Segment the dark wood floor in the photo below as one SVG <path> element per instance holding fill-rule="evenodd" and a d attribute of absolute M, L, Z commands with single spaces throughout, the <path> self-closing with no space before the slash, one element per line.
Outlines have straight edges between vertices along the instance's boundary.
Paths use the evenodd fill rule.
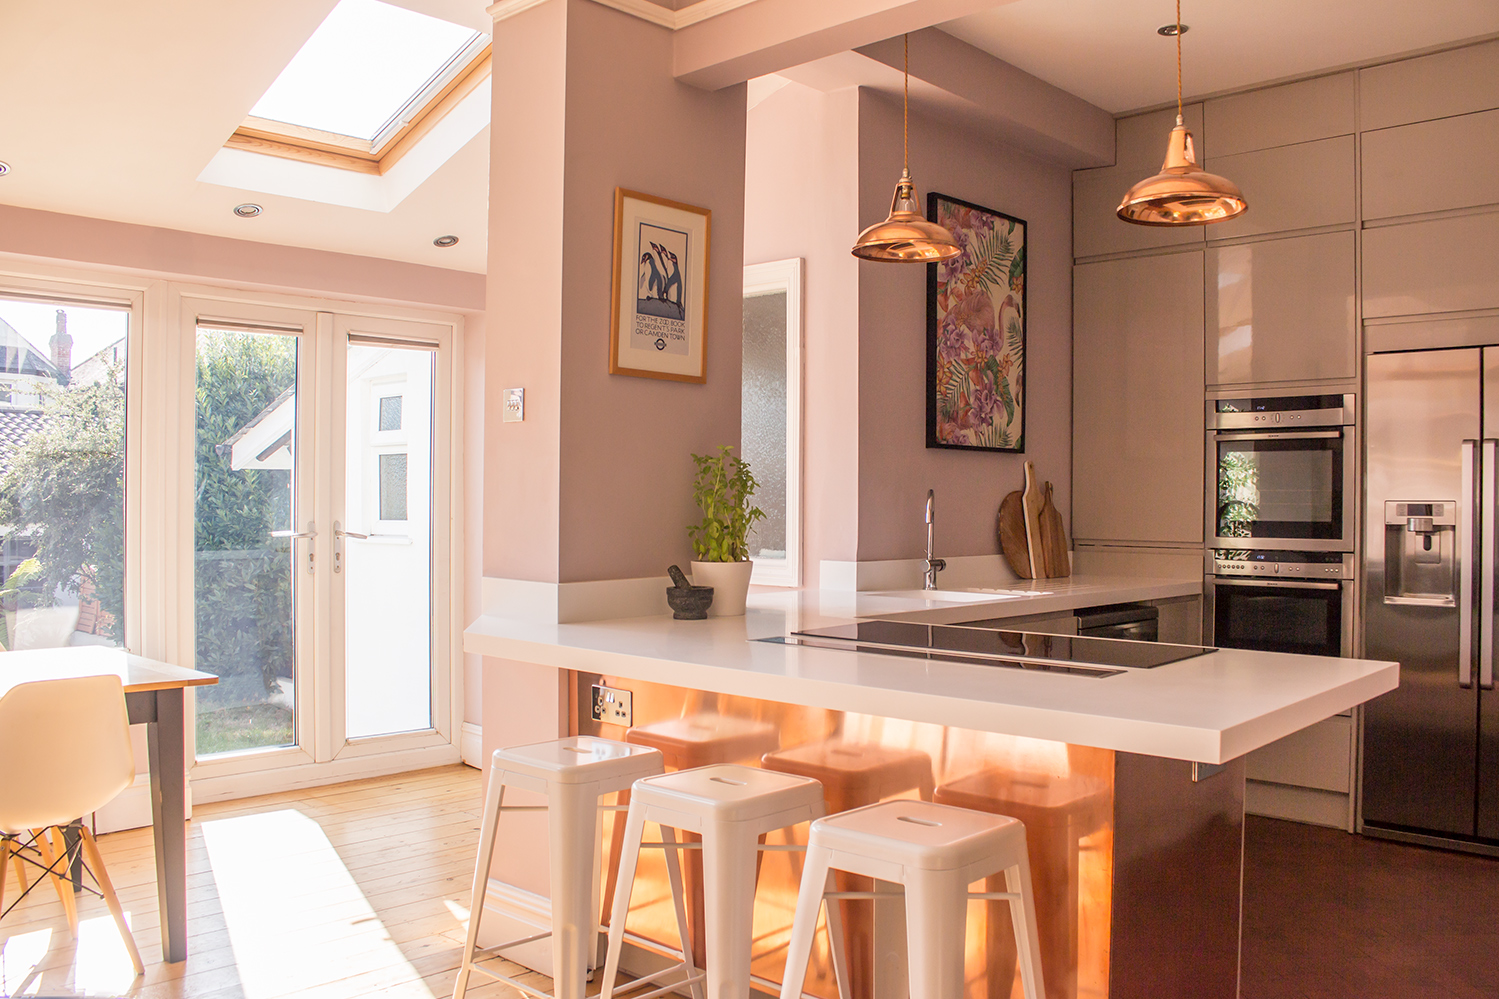
<path fill-rule="evenodd" d="M 1241 999 L 1494 999 L 1499 996 L 1499 860 L 1376 840 L 1328 829 L 1251 816 L 1246 818 Z"/>

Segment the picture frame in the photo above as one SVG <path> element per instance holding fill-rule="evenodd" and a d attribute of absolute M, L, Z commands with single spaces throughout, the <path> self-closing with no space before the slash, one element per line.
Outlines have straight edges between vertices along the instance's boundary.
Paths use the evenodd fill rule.
<path fill-rule="evenodd" d="M 616 187 L 609 373 L 702 384 L 706 382 L 706 322 L 711 231 L 711 210 Z"/>
<path fill-rule="evenodd" d="M 944 194 L 929 193 L 927 217 L 951 231 L 964 252 L 951 260 L 928 265 L 927 312 L 927 447 L 1019 453 L 1025 450 L 1026 385 L 1025 380 L 1027 223 L 1022 219 Z"/>

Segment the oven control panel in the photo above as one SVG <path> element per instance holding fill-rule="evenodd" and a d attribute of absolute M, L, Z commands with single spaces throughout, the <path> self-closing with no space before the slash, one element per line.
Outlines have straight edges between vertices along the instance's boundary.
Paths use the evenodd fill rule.
<path fill-rule="evenodd" d="M 1323 552 L 1309 552 L 1303 553 L 1282 551 L 1217 549 L 1210 554 L 1212 575 L 1296 579 L 1342 580 L 1354 578 L 1353 554 L 1349 553 Z"/>

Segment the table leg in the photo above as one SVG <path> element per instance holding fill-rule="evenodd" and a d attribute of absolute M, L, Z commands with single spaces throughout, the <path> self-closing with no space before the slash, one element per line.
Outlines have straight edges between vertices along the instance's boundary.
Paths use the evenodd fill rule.
<path fill-rule="evenodd" d="M 186 940 L 185 803 L 186 792 L 185 759 L 184 696 L 182 688 L 157 690 L 155 720 L 148 724 L 148 739 L 157 885 L 164 960 L 169 963 L 185 961 L 187 952 Z"/>
<path fill-rule="evenodd" d="M 64 848 L 72 859 L 70 866 L 70 878 L 75 894 L 82 891 L 83 855 L 82 856 L 80 825 L 83 820 L 79 819 L 62 827 L 64 843 Z"/>

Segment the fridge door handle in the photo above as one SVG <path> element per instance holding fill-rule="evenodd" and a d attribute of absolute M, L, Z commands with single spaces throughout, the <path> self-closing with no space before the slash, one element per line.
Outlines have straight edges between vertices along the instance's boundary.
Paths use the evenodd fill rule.
<path fill-rule="evenodd" d="M 1462 494 L 1459 500 L 1458 548 L 1459 568 L 1459 648 L 1458 677 L 1459 687 L 1472 687 L 1473 634 L 1473 566 L 1475 550 L 1473 514 L 1476 501 L 1475 472 L 1478 444 L 1477 440 L 1464 440 L 1461 448 Z"/>
<path fill-rule="evenodd" d="M 1480 519 L 1479 544 L 1480 593 L 1479 616 L 1479 685 L 1485 689 L 1494 689 L 1495 552 L 1496 532 L 1496 480 L 1499 451 L 1499 442 L 1490 437 L 1482 442 Z"/>

